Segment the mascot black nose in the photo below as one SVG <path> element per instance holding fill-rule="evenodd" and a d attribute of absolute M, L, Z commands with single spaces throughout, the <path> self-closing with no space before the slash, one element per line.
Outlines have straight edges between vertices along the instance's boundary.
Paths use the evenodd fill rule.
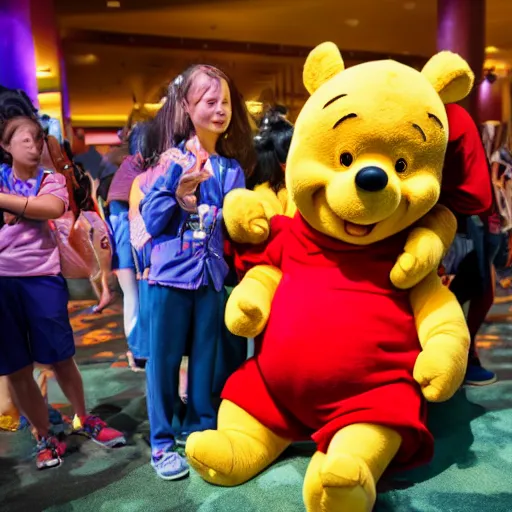
<path fill-rule="evenodd" d="M 355 179 L 357 187 L 363 190 L 370 192 L 376 192 L 384 189 L 388 182 L 388 176 L 381 168 L 373 166 L 369 166 L 361 169 L 357 174 Z"/>

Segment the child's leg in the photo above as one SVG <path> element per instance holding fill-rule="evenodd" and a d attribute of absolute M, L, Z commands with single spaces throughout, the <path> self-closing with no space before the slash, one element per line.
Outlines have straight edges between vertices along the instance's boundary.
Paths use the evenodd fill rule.
<path fill-rule="evenodd" d="M 493 283 L 486 283 L 482 293 L 476 295 L 470 302 L 467 320 L 468 327 L 471 337 L 471 343 L 469 355 L 469 364 L 481 366 L 481 363 L 476 350 L 476 337 L 488 314 L 493 304 L 494 300 L 495 289 Z M 493 268 L 491 271 L 492 278 L 495 279 L 495 274 Z"/>
<path fill-rule="evenodd" d="M 182 358 L 185 352 L 188 333 L 190 329 L 193 304 L 194 291 L 184 290 L 156 285 L 151 285 L 149 289 L 149 294 L 151 307 L 150 326 L 150 356 L 146 367 L 148 414 L 150 422 L 151 436 L 151 443 L 153 450 L 163 449 L 174 441 L 174 431 L 172 427 L 174 406 L 179 397 L 179 372 Z"/>
<path fill-rule="evenodd" d="M 216 360 L 216 348 L 220 340 L 223 317 L 221 313 L 221 302 L 223 302 L 223 293 L 216 291 L 212 285 L 208 285 L 196 290 L 193 318 L 193 340 L 189 359 L 187 413 L 183 429 L 184 433 L 214 429 L 216 425 L 216 414 L 212 400 L 214 375 Z"/>
<path fill-rule="evenodd" d="M 85 416 L 84 394 L 81 376 L 72 358 L 75 353 L 74 339 L 67 308 L 69 296 L 65 279 L 61 276 L 23 278 L 23 301 L 28 313 L 28 328 L 32 354 L 36 362 L 51 366 L 55 373 L 56 378 L 61 388 L 73 407 L 76 414 L 80 416 Z"/>
<path fill-rule="evenodd" d="M 135 371 L 140 371 L 145 368 L 146 362 L 149 356 L 149 324 L 151 313 L 149 302 L 148 293 L 149 285 L 147 279 L 142 279 L 138 281 L 138 308 L 137 319 L 135 327 L 132 331 L 128 339 L 128 343 L 131 354 L 131 368 Z"/>
<path fill-rule="evenodd" d="M 51 435 L 48 407 L 33 374 L 33 363 L 36 356 L 44 346 L 45 342 L 31 327 L 36 316 L 43 312 L 51 311 L 54 297 L 52 293 L 40 296 L 39 300 L 32 304 L 26 302 L 31 293 L 27 291 L 33 284 L 37 290 L 39 278 L 0 278 L 0 375 L 7 375 L 13 400 L 20 411 L 30 423 L 38 442 L 37 447 L 36 464 L 39 469 L 58 466 L 61 462 L 60 456 L 65 452 L 65 445 Z M 58 315 L 51 315 L 45 320 L 50 323 L 59 324 Z M 56 343 L 63 342 L 58 336 Z M 44 324 L 45 312 L 42 316 Z"/>
<path fill-rule="evenodd" d="M 124 445 L 126 442 L 122 433 L 109 427 L 99 418 L 87 415 L 86 411 L 82 378 L 73 359 L 75 351 L 73 334 L 67 309 L 68 297 L 67 285 L 65 279 L 61 276 L 45 276 L 47 277 L 23 278 L 23 299 L 26 310 L 30 312 L 27 316 L 31 350 L 34 360 L 41 364 L 50 365 L 54 370 L 58 383 L 71 404 L 77 417 L 73 425 L 76 431 L 92 439 L 101 446 L 110 447 Z"/>
<path fill-rule="evenodd" d="M 44 437 L 48 436 L 49 420 L 47 406 L 33 375 L 33 359 L 28 343 L 27 323 L 28 321 L 26 308 L 23 300 L 24 282 L 27 278 L 5 277 L 0 277 L 0 375 L 6 376 L 12 396 L 12 400 L 19 410 L 33 426 L 39 436 Z"/>
<path fill-rule="evenodd" d="M 44 438 L 48 436 L 50 423 L 47 405 L 42 395 L 39 387 L 33 376 L 33 366 L 30 365 L 7 376 L 13 395 L 13 399 L 18 408 L 27 419 L 33 428 L 38 438 Z"/>
<path fill-rule="evenodd" d="M 73 358 L 69 358 L 69 359 L 52 364 L 56 379 L 61 389 L 73 408 L 75 414 L 82 418 L 86 416 L 86 411 L 83 384 L 81 375 Z"/>
<path fill-rule="evenodd" d="M 124 268 L 116 271 L 117 278 L 123 293 L 123 304 L 124 326 L 125 337 L 128 339 L 132 333 L 137 323 L 139 308 L 138 283 L 133 269 L 129 268 Z"/>
<path fill-rule="evenodd" d="M 130 241 L 130 228 L 128 216 L 129 206 L 127 202 L 121 201 L 112 201 L 109 206 L 109 221 L 114 237 L 114 245 L 112 259 L 112 268 L 116 275 L 123 294 L 123 299 L 124 329 L 126 338 L 128 339 L 134 328 L 137 322 L 138 310 L 138 287 L 135 273 L 136 271 L 132 247 Z"/>

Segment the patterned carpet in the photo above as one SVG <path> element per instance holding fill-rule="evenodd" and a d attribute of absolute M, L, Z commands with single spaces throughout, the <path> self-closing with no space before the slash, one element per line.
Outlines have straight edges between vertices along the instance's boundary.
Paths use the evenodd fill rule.
<path fill-rule="evenodd" d="M 0 512 L 78 511 L 161 512 L 295 512 L 303 510 L 301 487 L 311 451 L 309 445 L 297 446 L 285 453 L 281 460 L 253 481 L 234 489 L 216 488 L 205 483 L 195 474 L 180 482 L 166 482 L 158 479 L 149 465 L 149 449 L 144 440 L 147 429 L 144 410 L 144 376 L 127 370 L 123 354 L 125 348 L 120 326 L 120 309 L 117 305 L 100 316 L 90 314 L 90 302 L 73 302 L 71 311 L 89 407 L 109 418 L 111 424 L 126 431 L 131 439 L 128 447 L 110 452 L 81 438 L 69 437 L 69 453 L 60 469 L 41 472 L 37 471 L 31 458 L 32 443 L 28 431 L 0 434 Z M 430 407 L 430 423 L 436 438 L 436 456 L 429 466 L 382 481 L 376 512 L 510 512 L 512 508 L 512 442 L 512 329 L 510 304 L 504 303 L 495 307 L 479 339 L 480 350 L 486 364 L 498 372 L 501 382 L 489 387 L 464 389 L 448 403 Z M 50 380 L 49 395 L 53 404 L 64 404 L 65 400 L 54 382 Z"/>

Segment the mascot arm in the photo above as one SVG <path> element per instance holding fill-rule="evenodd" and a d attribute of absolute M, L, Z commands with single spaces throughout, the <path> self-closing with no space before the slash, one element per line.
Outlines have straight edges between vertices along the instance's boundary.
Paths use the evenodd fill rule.
<path fill-rule="evenodd" d="M 409 289 L 416 285 L 431 272 L 436 270 L 451 244 L 455 236 L 457 225 L 456 217 L 445 207 L 437 204 L 428 214 L 416 224 L 410 232 L 403 252 L 399 257 L 392 270 L 390 276 L 393 285 L 400 289 Z"/>
<path fill-rule="evenodd" d="M 273 266 L 259 265 L 249 270 L 239 285 L 235 287 L 229 298 L 226 306 L 225 317 L 226 325 L 231 332 L 236 335 L 250 338 L 259 335 L 266 326 L 269 316 L 273 298 L 282 276 L 281 270 Z"/>
<path fill-rule="evenodd" d="M 428 401 L 444 401 L 450 399 L 462 383 L 466 370 L 470 337 L 462 309 L 452 292 L 442 284 L 436 272 L 432 272 L 419 284 L 411 290 L 410 299 L 414 315 L 420 343 L 423 349 L 416 361 L 414 369 L 414 378 L 422 388 L 422 393 Z"/>
<path fill-rule="evenodd" d="M 227 303 L 225 316 L 227 328 L 234 334 L 245 337 L 254 337 L 260 334 L 265 327 L 270 314 L 270 309 L 274 295 L 282 277 L 281 266 L 283 253 L 292 219 L 281 215 L 275 215 L 269 225 L 269 237 L 268 241 L 257 246 L 246 245 L 242 247 L 234 244 L 235 257 L 238 261 L 237 265 L 244 277 L 238 286 L 234 288 Z"/>

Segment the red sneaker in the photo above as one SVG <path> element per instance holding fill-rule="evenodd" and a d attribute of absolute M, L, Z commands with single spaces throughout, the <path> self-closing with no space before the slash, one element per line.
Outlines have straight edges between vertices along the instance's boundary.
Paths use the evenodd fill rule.
<path fill-rule="evenodd" d="M 66 450 L 66 444 L 58 441 L 56 437 L 52 436 L 40 439 L 37 444 L 36 463 L 38 469 L 43 469 L 57 467 L 62 463 L 61 458 L 64 454 Z"/>
<path fill-rule="evenodd" d="M 119 431 L 109 427 L 105 422 L 98 417 L 91 415 L 82 420 L 76 415 L 73 421 L 74 432 L 87 437 L 102 446 L 109 448 L 126 445 L 126 440 L 123 434 Z"/>

